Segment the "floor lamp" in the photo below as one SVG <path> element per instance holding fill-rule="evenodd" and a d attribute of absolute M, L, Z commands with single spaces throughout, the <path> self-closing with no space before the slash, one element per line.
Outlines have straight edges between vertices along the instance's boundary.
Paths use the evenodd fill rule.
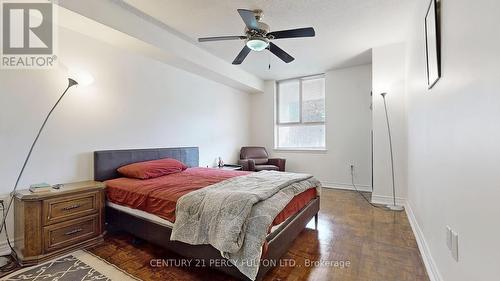
<path fill-rule="evenodd" d="M 392 141 L 392 137 L 390 127 L 388 114 L 386 102 L 385 97 L 388 94 L 384 92 L 385 93 L 381 93 L 382 98 L 383 98 L 385 113 L 387 125 L 388 134 L 389 138 L 389 144 L 391 161 L 392 183 L 392 190 L 393 204 L 390 204 L 386 205 L 386 208 L 393 211 L 402 211 L 404 210 L 404 206 L 396 204 L 395 193 L 395 183 L 394 162 L 393 152 Z"/>
<path fill-rule="evenodd" d="M 0 235 L 4 229 L 6 230 L 6 220 L 10 209 L 20 180 L 26 167 L 35 146 L 48 120 L 52 113 L 70 88 L 73 86 L 78 85 L 77 81 L 71 78 L 68 78 L 68 84 L 66 88 L 62 94 L 53 106 L 45 118 L 31 146 L 25 159 L 12 191 L 10 194 L 9 202 L 7 206 L 3 211 L 3 216 L 2 223 L 0 229 Z M 82 76 L 83 79 L 82 84 L 90 84 L 92 81 L 89 74 L 86 76 Z M 9 261 L 4 258 L 0 260 L 0 267 L 4 266 Z M 10 247 L 8 235 L 6 231 L 6 237 Z"/>

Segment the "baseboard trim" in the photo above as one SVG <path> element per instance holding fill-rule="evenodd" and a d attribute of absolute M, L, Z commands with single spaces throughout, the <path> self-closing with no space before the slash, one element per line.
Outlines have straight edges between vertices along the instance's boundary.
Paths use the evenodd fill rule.
<path fill-rule="evenodd" d="M 375 204 L 379 204 L 384 205 L 393 204 L 394 202 L 393 198 L 392 196 L 388 196 L 378 195 L 372 194 L 371 198 L 371 202 Z M 401 197 L 396 197 L 396 204 L 405 206 L 404 205 L 406 204 L 406 199 Z"/>
<path fill-rule="evenodd" d="M 410 204 L 407 200 L 405 203 L 405 209 L 408 219 L 417 242 L 418 247 L 422 257 L 423 262 L 425 266 L 428 276 L 431 281 L 442 281 L 443 279 L 440 274 L 436 264 L 432 256 L 428 245 L 425 239 L 425 237 L 417 221 Z"/>
<path fill-rule="evenodd" d="M 341 183 L 337 183 L 324 181 L 320 181 L 323 187 L 326 188 L 336 189 L 349 190 L 355 190 L 352 184 Z M 356 185 L 357 190 L 365 192 L 372 192 L 372 190 L 371 186 L 367 185 L 357 184 Z"/>

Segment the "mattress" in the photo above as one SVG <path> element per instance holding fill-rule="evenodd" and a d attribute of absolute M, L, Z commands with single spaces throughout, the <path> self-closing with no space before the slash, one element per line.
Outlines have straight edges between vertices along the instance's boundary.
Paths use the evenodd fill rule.
<path fill-rule="evenodd" d="M 108 204 L 115 207 L 119 206 L 129 208 L 121 210 L 127 210 L 130 214 L 130 210 L 141 211 L 134 214 L 162 224 L 172 223 L 175 222 L 175 215 L 176 203 L 179 198 L 188 193 L 222 181 L 230 178 L 248 174 L 251 172 L 204 168 L 197 167 L 195 168 L 189 168 L 182 172 L 145 180 L 126 178 L 118 178 L 106 181 L 106 189 Z M 315 188 L 312 188 L 295 196 L 274 220 L 272 225 L 276 226 L 280 224 L 290 217 L 297 213 L 313 199 L 318 196 Z"/>
<path fill-rule="evenodd" d="M 107 200 L 106 205 L 106 206 L 126 213 L 146 220 L 163 226 L 172 228 L 173 227 L 173 223 L 167 220 L 153 214 L 140 210 L 113 203 Z M 277 225 L 273 225 L 269 231 L 269 235 L 271 235 L 282 226 L 285 222 L 283 221 Z"/>

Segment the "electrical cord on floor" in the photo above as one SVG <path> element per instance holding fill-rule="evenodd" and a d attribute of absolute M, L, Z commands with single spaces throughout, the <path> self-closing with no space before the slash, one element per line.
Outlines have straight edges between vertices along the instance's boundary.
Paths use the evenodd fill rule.
<path fill-rule="evenodd" d="M 3 272 L 7 272 L 11 271 L 15 268 L 17 267 L 17 261 L 16 263 L 17 257 L 13 260 L 12 256 L 9 256 L 10 261 L 6 264 L 4 266 L 0 267 L 0 271 Z M 11 250 L 12 255 L 16 257 L 16 253 L 14 250 L 12 245 L 11 244 L 7 229 L 7 225 L 5 222 L 4 227 L 5 233 L 8 245 Z M 5 220 L 6 213 L 5 215 L 5 208 L 3 200 L 0 200 L 0 205 L 2 209 L 2 216 Z"/>
<path fill-rule="evenodd" d="M 357 193 L 368 203 L 373 207 L 378 208 L 383 210 L 387 210 L 384 207 L 373 204 L 367 197 L 365 197 L 363 193 L 358 190 L 354 182 L 354 168 L 355 167 L 351 166 L 351 181 L 352 185 Z"/>

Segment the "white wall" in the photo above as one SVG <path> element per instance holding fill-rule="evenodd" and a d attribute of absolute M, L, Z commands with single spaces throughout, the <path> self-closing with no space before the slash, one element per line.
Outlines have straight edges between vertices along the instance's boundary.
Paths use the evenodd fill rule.
<path fill-rule="evenodd" d="M 500 226 L 499 222 L 500 212 L 500 167 L 499 163 L 500 155 L 500 26 L 499 22 L 500 4 L 499 0 L 486 0 L 476 1 L 460 0 L 448 1 L 442 0 L 442 77 L 430 92 L 426 88 L 426 80 L 423 20 L 428 1 L 419 1 L 412 23 L 407 55 L 408 143 L 408 199 L 442 279 L 448 281 L 479 281 L 498 280 L 500 273 Z M 453 260 L 446 246 L 445 230 L 447 224 L 459 233 L 459 263 Z"/>
<path fill-rule="evenodd" d="M 92 154 L 93 150 L 110 149 L 186 146 L 200 146 L 200 165 L 212 165 L 215 158 L 220 155 L 228 162 L 236 162 L 240 146 L 245 144 L 249 138 L 249 109 L 250 95 L 232 88 L 177 69 L 164 64 L 106 44 L 65 29 L 59 29 L 59 60 L 67 66 L 84 68 L 94 76 L 95 82 L 88 88 L 72 88 L 51 117 L 36 147 L 20 184 L 20 188 L 26 188 L 29 184 L 42 182 L 55 183 L 93 179 L 93 167 Z M 45 115 L 67 85 L 67 71 L 62 68 L 52 70 L 0 70 L 0 181 L 0 194 L 7 194 L 13 186 L 29 147 Z"/>
<path fill-rule="evenodd" d="M 265 93 L 252 95 L 252 144 L 265 146 L 273 156 L 287 158 L 287 171 L 305 172 L 310 173 L 317 177 L 325 186 L 350 188 L 351 177 L 349 164 L 355 164 L 355 181 L 362 189 L 369 190 L 371 185 L 371 157 L 370 132 L 371 128 L 370 93 L 372 84 L 371 73 L 371 64 L 329 71 L 326 74 L 326 145 L 327 151 L 323 152 L 299 151 L 294 152 L 274 150 L 275 86 L 275 81 L 266 81 Z"/>
<path fill-rule="evenodd" d="M 381 93 L 387 93 L 386 98 L 387 107 L 391 129 L 394 161 L 396 196 L 399 199 L 406 198 L 407 190 L 407 138 L 405 96 L 405 44 L 392 44 L 386 46 L 372 48 L 373 81 L 373 129 L 374 133 L 373 150 L 373 158 L 374 162 L 373 167 L 374 179 L 372 201 L 379 203 L 392 203 L 392 178 L 389 139 L 387 124 L 383 100 Z"/>

